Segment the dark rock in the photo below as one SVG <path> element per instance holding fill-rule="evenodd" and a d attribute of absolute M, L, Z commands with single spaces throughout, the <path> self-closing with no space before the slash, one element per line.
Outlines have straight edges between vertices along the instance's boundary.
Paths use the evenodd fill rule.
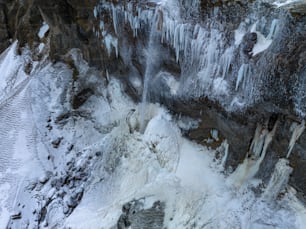
<path fill-rule="evenodd" d="M 257 41 L 257 34 L 253 32 L 252 33 L 248 33 L 243 37 L 242 46 L 242 50 L 244 54 L 250 58 L 252 55 L 252 50 Z"/>
<path fill-rule="evenodd" d="M 117 222 L 117 228 L 120 229 L 130 228 L 130 227 L 138 229 L 147 228 L 155 229 L 159 229 L 163 228 L 163 223 L 165 214 L 164 211 L 165 207 L 165 203 L 158 201 L 154 202 L 153 206 L 151 208 L 145 209 L 143 207 L 142 200 L 135 200 L 130 202 L 123 205 L 122 210 L 122 214 L 119 218 Z"/>
<path fill-rule="evenodd" d="M 22 216 L 21 212 L 19 212 L 17 213 L 12 215 L 11 218 L 13 220 L 18 220 L 22 218 Z"/>
<path fill-rule="evenodd" d="M 52 141 L 51 144 L 52 144 L 54 148 L 58 148 L 63 138 L 61 136 L 60 138 L 56 138 L 58 139 Z"/>
<path fill-rule="evenodd" d="M 73 109 L 77 109 L 85 103 L 90 96 L 94 94 L 94 92 L 91 88 L 88 88 L 84 89 L 78 93 L 78 94 L 73 97 L 72 101 L 72 105 Z"/>

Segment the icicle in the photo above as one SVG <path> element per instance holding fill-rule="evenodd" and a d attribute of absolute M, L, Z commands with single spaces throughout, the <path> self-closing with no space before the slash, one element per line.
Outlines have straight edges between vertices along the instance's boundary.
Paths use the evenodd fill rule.
<path fill-rule="evenodd" d="M 239 86 L 241 83 L 243 79 L 245 83 L 246 82 L 248 78 L 249 72 L 250 72 L 249 69 L 249 65 L 247 64 L 242 64 L 238 72 L 238 76 L 237 77 L 235 90 L 237 91 L 239 87 Z M 245 85 L 244 83 L 242 88 L 245 89 Z"/>
<path fill-rule="evenodd" d="M 200 56 L 203 46 L 204 48 L 204 44 L 206 36 L 206 31 L 202 28 L 200 26 L 196 25 L 197 29 L 194 30 L 194 34 L 195 36 L 195 31 L 197 30 L 195 38 L 191 42 L 191 60 L 193 64 L 198 60 L 201 58 L 201 54 Z"/>
<path fill-rule="evenodd" d="M 268 33 L 267 39 L 269 40 L 273 39 L 277 31 L 278 27 L 278 21 L 280 20 L 274 19 L 272 22 L 269 34 Z"/>
<path fill-rule="evenodd" d="M 117 29 L 118 25 L 118 21 L 116 8 L 112 3 L 112 12 L 113 24 L 114 30 L 116 35 L 118 35 L 118 27 Z"/>
<path fill-rule="evenodd" d="M 285 159 L 279 159 L 279 160 L 276 165 L 267 187 L 264 192 L 262 196 L 264 200 L 270 201 L 275 200 L 280 192 L 285 188 L 287 184 L 289 179 L 289 175 L 290 175 L 293 169 L 289 166 L 289 161 Z"/>
<path fill-rule="evenodd" d="M 118 39 L 113 37 L 109 34 L 107 34 L 104 39 L 105 45 L 109 56 L 110 56 L 112 49 L 112 47 L 115 48 L 116 57 L 118 58 L 119 51 L 118 50 Z"/>
<path fill-rule="evenodd" d="M 106 68 L 106 78 L 109 83 L 110 79 L 110 78 L 108 70 Z"/>
<path fill-rule="evenodd" d="M 197 37 L 201 28 L 202 27 L 198 24 L 196 24 L 194 28 L 193 34 L 193 38 L 196 39 L 197 39 Z"/>
<path fill-rule="evenodd" d="M 124 18 L 126 24 L 128 21 L 128 12 L 126 11 L 124 11 Z"/>
<path fill-rule="evenodd" d="M 234 185 L 239 188 L 240 187 L 249 180 L 253 178 L 257 173 L 263 160 L 264 160 L 268 147 L 272 140 L 275 133 L 278 122 L 276 122 L 271 132 L 267 131 L 267 130 L 262 128 L 259 124 L 256 129 L 254 138 L 249 151 L 246 156 L 242 164 L 239 165 L 235 171 L 230 177 L 228 181 L 229 183 Z"/>
<path fill-rule="evenodd" d="M 218 133 L 219 135 L 218 130 L 214 129 L 213 128 L 210 132 L 212 138 L 216 141 L 220 140 L 219 139 L 218 135 Z"/>
<path fill-rule="evenodd" d="M 174 40 L 173 45 L 176 52 L 176 61 L 177 63 L 179 59 L 180 43 L 180 39 L 179 41 L 180 37 L 179 39 L 180 28 L 179 28 L 180 26 L 179 25 L 175 27 L 174 38 Z"/>
<path fill-rule="evenodd" d="M 305 129 L 305 120 L 303 120 L 300 125 L 297 125 L 294 129 L 290 140 L 288 150 L 287 157 L 288 159 L 290 155 L 296 142 L 304 131 Z"/>
<path fill-rule="evenodd" d="M 233 55 L 233 51 L 234 51 L 233 47 L 230 47 L 229 49 L 228 47 L 224 53 L 221 58 L 222 74 L 222 78 L 224 79 L 227 74 L 229 70 Z"/>
<path fill-rule="evenodd" d="M 97 18 L 98 14 L 97 9 L 95 6 L 93 12 L 95 18 Z"/>
<path fill-rule="evenodd" d="M 100 23 L 99 27 L 101 31 L 104 31 L 104 22 L 102 21 L 100 21 Z"/>
<path fill-rule="evenodd" d="M 222 144 L 224 148 L 224 155 L 221 162 L 221 166 L 224 168 L 225 168 L 225 164 L 228 157 L 229 147 L 229 145 L 226 139 Z"/>

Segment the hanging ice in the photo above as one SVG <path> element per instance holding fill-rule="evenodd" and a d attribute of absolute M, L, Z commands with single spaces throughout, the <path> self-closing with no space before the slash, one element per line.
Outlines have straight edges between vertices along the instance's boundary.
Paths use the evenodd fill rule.
<path fill-rule="evenodd" d="M 244 184 L 255 176 L 259 170 L 261 164 L 265 157 L 267 149 L 272 140 L 275 133 L 278 122 L 276 122 L 273 128 L 270 132 L 266 129 L 265 129 L 259 124 L 256 129 L 254 138 L 250 147 L 250 149 L 245 158 L 242 164 L 240 164 L 234 172 L 229 178 L 228 182 L 239 188 Z"/>
<path fill-rule="evenodd" d="M 95 19 L 96 17 L 97 19 L 98 14 L 97 7 L 95 6 L 93 11 Z"/>
<path fill-rule="evenodd" d="M 109 34 L 107 34 L 104 39 L 105 45 L 109 56 L 110 56 L 112 51 L 112 46 L 115 50 L 116 57 L 118 57 L 118 39 L 114 37 Z"/>
<path fill-rule="evenodd" d="M 299 138 L 304 131 L 305 129 L 305 120 L 303 120 L 300 125 L 296 125 L 295 123 L 295 127 L 294 127 L 292 135 L 290 140 L 288 150 L 287 157 L 288 159 L 290 155 L 295 144 L 295 143 Z"/>
<path fill-rule="evenodd" d="M 276 32 L 277 34 L 279 20 L 275 19 L 273 19 L 271 26 L 270 31 L 267 37 L 268 40 L 274 39 Z"/>
<path fill-rule="evenodd" d="M 114 30 L 116 35 L 118 35 L 118 20 L 116 7 L 112 4 L 112 14 L 113 24 Z"/>
<path fill-rule="evenodd" d="M 229 70 L 231 62 L 232 62 L 232 60 L 234 49 L 233 47 L 229 47 L 231 48 L 227 48 L 221 57 L 220 64 L 222 71 L 222 78 L 224 79 L 226 76 Z"/>
<path fill-rule="evenodd" d="M 242 81 L 246 82 L 249 76 L 250 71 L 249 70 L 249 65 L 247 64 L 242 64 L 238 72 L 238 76 L 237 77 L 235 90 L 237 91 Z M 244 85 L 245 85 L 244 83 L 242 89 L 245 89 Z"/>
<path fill-rule="evenodd" d="M 49 25 L 45 22 L 43 22 L 43 24 L 38 33 L 38 36 L 41 40 L 49 30 Z"/>

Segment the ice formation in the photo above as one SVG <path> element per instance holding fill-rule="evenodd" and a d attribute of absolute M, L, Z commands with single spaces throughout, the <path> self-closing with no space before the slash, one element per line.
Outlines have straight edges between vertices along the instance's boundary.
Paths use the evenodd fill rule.
<path fill-rule="evenodd" d="M 49 25 L 45 22 L 43 22 L 43 24 L 40 29 L 38 33 L 39 38 L 42 39 L 48 31 L 49 29 Z"/>
<path fill-rule="evenodd" d="M 36 64 L 36 69 L 29 77 L 22 73 L 22 69 L 11 71 L 22 66 L 23 58 L 14 54 L 16 42 L 1 57 L 0 69 L 8 61 L 10 66 L 1 79 L 1 86 L 9 83 L 20 77 L 19 83 L 11 89 L 10 98 L 3 97 L 0 109 L 1 123 L 5 124 L 0 131 L 1 137 L 1 191 L 6 194 L 1 196 L 0 224 L 3 229 L 8 223 L 17 228 L 25 226 L 32 228 L 38 223 L 50 227 L 95 228 L 99 227 L 108 228 L 115 226 L 120 216 L 123 205 L 133 199 L 142 199 L 144 206 L 150 207 L 155 200 L 165 202 L 165 214 L 163 223 L 169 228 L 192 227 L 203 227 L 208 224 L 212 228 L 263 228 L 267 223 L 278 228 L 303 228 L 305 210 L 289 191 L 280 201 L 275 197 L 287 187 L 287 179 L 291 170 L 284 158 L 277 163 L 269 185 L 263 191 L 262 197 L 256 197 L 252 190 L 257 184 L 252 181 L 262 162 L 276 127 L 271 132 L 258 125 L 247 159 L 229 176 L 224 175 L 224 165 L 230 148 L 225 140 L 219 150 L 223 155 L 219 160 L 214 159 L 217 152 L 189 141 L 182 136 L 176 122 L 164 108 L 155 104 L 148 104 L 149 113 L 144 133 L 139 132 L 140 106 L 131 101 L 124 93 L 118 80 L 110 77 L 108 84 L 100 78 L 78 57 L 75 51 L 70 52 L 82 77 L 91 85 L 95 85 L 97 92 L 77 111 L 69 111 L 69 98 L 71 90 L 72 71 L 63 64 Z M 218 130 L 211 130 L 212 138 L 219 139 Z M 272 202 L 282 207 L 273 207 Z"/>
<path fill-rule="evenodd" d="M 244 185 L 258 173 L 260 166 L 264 159 L 266 155 L 268 146 L 271 142 L 276 130 L 277 124 L 275 124 L 273 130 L 269 131 L 260 125 L 257 126 L 253 140 L 251 144 L 250 149 L 245 158 L 242 164 L 240 164 L 236 170 L 229 178 L 228 182 L 232 184 L 237 187 L 240 187 Z"/>
<path fill-rule="evenodd" d="M 17 40 L 0 56 L 0 120 L 3 125 L 0 131 L 0 191 L 0 228 L 11 226 L 15 228 L 43 226 L 53 228 L 115 228 L 122 214 L 122 206 L 131 201 L 140 200 L 145 210 L 157 202 L 165 203 L 163 223 L 167 228 L 294 228 L 301 229 L 305 228 L 306 210 L 296 197 L 293 188 L 288 185 L 289 176 L 292 171 L 289 160 L 293 147 L 305 129 L 305 121 L 292 127 L 292 136 L 288 146 L 287 159 L 280 158 L 266 187 L 256 177 L 269 151 L 268 147 L 277 129 L 278 121 L 271 130 L 264 125 L 258 124 L 250 148 L 241 164 L 232 173 L 225 169 L 230 149 L 228 142 L 222 139 L 217 129 L 211 129 L 210 136 L 215 141 L 223 141 L 216 150 L 195 143 L 183 137 L 182 132 L 199 125 L 197 120 L 185 120 L 180 116 L 177 121 L 162 105 L 150 103 L 147 99 L 153 64 L 158 57 L 154 56 L 156 41 L 169 44 L 175 52 L 175 61 L 186 65 L 195 70 L 192 75 L 188 69 L 181 80 L 159 72 L 157 77 L 163 77 L 171 96 L 179 96 L 180 93 L 199 97 L 206 95 L 226 101 L 230 107 L 245 107 L 249 101 L 244 99 L 246 92 L 252 97 L 252 65 L 244 62 L 236 69 L 230 69 L 246 32 L 257 33 L 257 40 L 250 54 L 254 56 L 269 49 L 278 30 L 278 19 L 273 20 L 268 34 L 263 35 L 254 24 L 243 22 L 235 32 L 232 42 L 228 46 L 222 33 L 218 28 L 188 23 L 180 18 L 178 1 L 156 1 L 156 8 L 135 7 L 131 1 L 124 6 L 107 3 L 103 5 L 111 12 L 113 31 L 107 30 L 101 16 L 101 4 L 94 8 L 94 16 L 99 22 L 93 30 L 106 48 L 108 55 L 119 57 L 121 25 L 129 25 L 134 38 L 138 37 L 141 28 L 149 25 L 150 34 L 147 49 L 142 104 L 136 104 L 125 94 L 122 83 L 107 72 L 105 78 L 96 70 L 89 67 L 75 49 L 66 54 L 73 60 L 80 77 L 74 80 L 72 70 L 65 63 L 38 62 L 32 61 L 34 68 L 25 74 L 24 69 L 30 58 L 25 49 L 20 57 L 17 53 Z M 90 88 L 94 91 L 78 109 L 72 109 L 72 103 L 79 92 Z M 42 39 L 50 27 L 44 23 L 37 35 Z M 131 80 L 135 86 L 140 87 L 141 81 L 136 77 Z M 200 1 L 191 1 L 192 6 L 196 6 Z M 290 3 L 277 1 L 278 6 Z M 42 43 L 39 47 L 40 52 L 45 48 Z"/>
<path fill-rule="evenodd" d="M 289 158 L 296 141 L 297 141 L 303 132 L 304 132 L 305 128 L 305 120 L 303 120 L 299 125 L 295 123 L 293 123 L 291 127 L 292 131 L 292 135 L 289 143 L 287 155 L 287 158 Z"/>
<path fill-rule="evenodd" d="M 241 62 L 240 69 L 235 66 L 237 56 L 237 52 L 240 52 L 244 37 L 250 33 L 256 33 L 256 41 L 247 55 L 252 56 L 256 56 L 265 52 L 272 44 L 280 29 L 280 19 L 276 18 L 271 21 L 267 21 L 255 10 L 246 18 L 241 22 L 239 26 L 235 29 L 231 40 L 227 39 L 223 28 L 212 20 L 208 20 L 204 23 L 189 22 L 181 14 L 181 8 L 188 9 L 187 16 L 192 13 L 191 11 L 199 8 L 200 3 L 198 0 L 190 1 L 188 7 L 184 1 L 171 1 L 153 1 L 157 5 L 151 4 L 137 4 L 130 2 L 124 5 L 111 3 L 103 1 L 94 8 L 94 15 L 100 25 L 99 27 L 94 29 L 97 35 L 106 46 L 109 54 L 111 49 L 115 49 L 117 57 L 120 53 L 121 42 L 119 37 L 122 32 L 126 31 L 126 26 L 130 28 L 131 34 L 136 39 L 139 35 L 139 31 L 147 33 L 148 40 L 152 40 L 150 34 L 153 29 L 155 38 L 153 44 L 146 46 L 153 46 L 153 50 L 162 44 L 169 45 L 174 50 L 176 61 L 182 68 L 181 79 L 175 95 L 179 97 L 198 98 L 204 96 L 219 103 L 228 111 L 239 110 L 245 109 L 261 99 L 260 84 L 261 80 L 254 80 L 251 76 L 254 74 L 263 79 L 265 74 L 255 65 L 251 62 L 243 60 L 243 57 L 239 57 Z M 104 28 L 102 9 L 108 11 L 112 18 L 113 26 L 113 30 Z M 239 105 L 234 105 L 235 98 L 239 98 Z M 212 13 L 212 17 L 217 17 L 217 11 Z M 122 57 L 126 58 L 126 54 L 122 52 Z M 150 71 L 146 68 L 146 75 Z M 236 92 L 234 93 L 228 93 L 229 91 Z"/>

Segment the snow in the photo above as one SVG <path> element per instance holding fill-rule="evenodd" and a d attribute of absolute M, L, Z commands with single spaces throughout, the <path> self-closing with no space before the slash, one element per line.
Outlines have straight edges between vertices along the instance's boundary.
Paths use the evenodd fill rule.
<path fill-rule="evenodd" d="M 1 102 L 5 99 L 3 98 L 8 98 L 9 93 L 13 91 L 12 89 L 16 87 L 20 81 L 24 79 L 24 77 L 21 73 L 17 74 L 22 64 L 20 56 L 16 55 L 18 42 L 16 41 L 3 53 L 1 54 L 0 59 L 0 75 L 1 79 L 0 84 L 0 96 Z"/>
<path fill-rule="evenodd" d="M 8 84 L 0 90 L 3 97 L 1 97 L 0 116 L 1 129 L 0 132 L 0 149 L 1 147 L 0 159 L 1 163 L 0 168 L 1 173 L 0 184 L 1 193 L 8 193 L 5 195 L 1 195 L 0 200 L 1 204 L 0 215 L 0 228 L 5 228 L 9 221 L 10 216 L 18 211 L 17 206 L 24 192 L 24 184 L 26 179 L 31 179 L 40 174 L 41 170 L 40 164 L 36 157 L 36 134 L 34 130 L 34 125 L 29 104 L 29 86 L 31 78 L 22 71 L 24 57 L 18 56 L 14 53 L 18 42 L 14 42 L 1 56 L 1 85 Z M 3 90 L 7 93 L 2 94 Z M 5 63 L 5 71 L 3 69 Z M 33 175 L 32 171 L 36 173 Z"/>
<path fill-rule="evenodd" d="M 214 188 L 221 185 L 218 183 L 221 181 L 217 174 L 214 174 L 209 168 L 209 164 L 207 164 L 211 159 L 209 156 L 210 151 L 202 149 L 198 146 L 184 139 L 181 148 L 180 162 L 178 166 L 177 173 L 176 173 L 181 182 L 181 186 L 189 188 L 194 191 L 201 191 L 205 192 L 207 189 Z"/>
<path fill-rule="evenodd" d="M 287 186 L 285 176 L 290 169 L 283 160 L 275 169 L 274 177 L 263 192 L 269 194 L 258 198 L 251 189 L 257 187 L 254 177 L 264 159 L 275 129 L 270 132 L 260 127 L 256 130 L 250 153 L 252 158 L 247 158 L 233 174 L 224 175 L 224 165 L 230 148 L 226 140 L 216 151 L 199 145 L 183 137 L 178 126 L 188 129 L 198 125 L 197 121 L 181 118 L 176 119 L 161 105 L 147 103 L 143 133 L 139 128 L 141 117 L 141 104 L 135 104 L 124 92 L 123 84 L 113 76 L 103 79 L 99 72 L 89 67 L 76 50 L 71 50 L 70 54 L 80 74 L 78 81 L 73 81 L 71 68 L 62 63 L 37 65 L 37 69 L 27 76 L 20 71 L 5 70 L 14 78 L 20 78 L 19 85 L 12 88 L 15 94 L 0 107 L 0 121 L 3 125 L 0 131 L 1 160 L 0 189 L 3 194 L 0 198 L 0 225 L 5 227 L 10 215 L 21 210 L 24 221 L 14 224 L 15 228 L 21 228 L 22 222 L 30 221 L 29 228 L 35 228 L 35 216 L 32 212 L 46 206 L 47 214 L 42 224 L 48 224 L 50 228 L 54 227 L 89 228 L 111 228 L 115 226 L 122 212 L 122 206 L 131 200 L 142 199 L 146 209 L 156 201 L 166 202 L 164 224 L 168 229 L 181 228 L 192 228 L 195 224 L 200 228 L 206 226 L 213 228 L 264 228 L 266 223 L 273 225 L 277 228 L 303 228 L 302 222 L 305 218 L 305 210 L 293 194 L 288 193 L 281 200 L 273 198 Z M 72 110 L 70 102 L 75 91 L 86 87 L 94 88 L 95 92 L 79 109 Z M 62 184 L 59 188 L 51 184 L 65 177 L 73 177 L 74 173 L 68 167 L 72 162 L 75 170 L 83 169 L 87 179 L 73 185 Z M 1 63 L 10 62 L 12 69 L 22 65 L 11 48 L 1 56 Z M 83 191 L 83 195 L 81 200 L 69 216 L 65 213 L 68 208 L 67 204 L 74 195 Z M 215 79 L 218 91 L 225 91 L 225 80 L 221 76 Z M 50 142 L 61 137 L 60 144 L 55 149 Z M 2 85 L 6 84 L 8 77 L 4 74 L 0 81 Z M 214 129 L 210 134 L 217 140 L 219 132 Z M 24 188 L 36 184 L 32 192 Z M 26 204 L 25 208 L 18 207 L 18 203 Z M 46 125 L 51 125 L 53 129 L 47 129 Z M 216 159 L 217 152 L 222 156 Z"/>
<path fill-rule="evenodd" d="M 257 21 L 256 24 L 255 22 L 251 29 L 251 32 L 255 32 L 257 35 L 257 41 L 252 50 L 251 54 L 254 56 L 260 53 L 269 48 L 269 47 L 272 43 L 276 33 L 277 33 L 278 27 L 278 20 L 276 19 L 274 19 L 271 25 L 269 34 L 268 34 L 266 38 L 263 34 L 256 30 Z"/>
<path fill-rule="evenodd" d="M 252 50 L 252 55 L 254 56 L 261 52 L 263 52 L 265 50 L 271 45 L 272 41 L 273 40 L 264 37 L 261 33 L 257 32 L 256 31 L 257 37 L 257 42 L 254 46 Z"/>
<path fill-rule="evenodd" d="M 45 22 L 43 22 L 43 24 L 40 29 L 38 33 L 38 36 L 41 40 L 44 36 L 45 38 L 45 34 L 49 31 L 49 25 Z"/>

